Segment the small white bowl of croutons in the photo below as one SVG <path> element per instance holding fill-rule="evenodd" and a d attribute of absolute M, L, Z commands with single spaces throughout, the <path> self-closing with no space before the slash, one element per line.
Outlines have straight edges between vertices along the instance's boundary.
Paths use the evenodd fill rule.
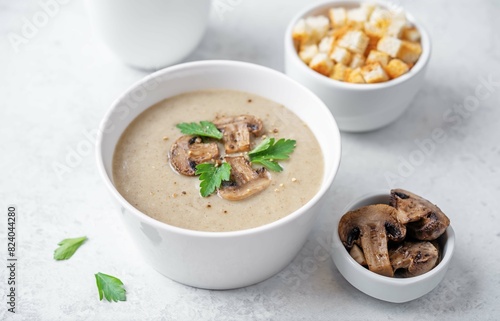
<path fill-rule="evenodd" d="M 448 217 L 440 208 L 423 197 L 403 189 L 394 189 L 389 192 L 378 192 L 362 196 L 348 205 L 342 215 L 337 218 L 333 233 L 331 254 L 336 267 L 346 280 L 359 290 L 370 296 L 387 302 L 402 303 L 416 299 L 432 291 L 443 279 L 447 271 L 453 255 L 455 242 L 455 234 Z"/>
<path fill-rule="evenodd" d="M 331 0 L 305 8 L 290 22 L 285 35 L 285 70 L 287 75 L 306 86 L 322 99 L 335 117 L 341 130 L 349 132 L 365 132 L 381 128 L 393 122 L 403 114 L 424 82 L 425 72 L 430 58 L 431 44 L 428 34 L 418 21 L 401 7 L 378 1 L 372 2 Z"/>

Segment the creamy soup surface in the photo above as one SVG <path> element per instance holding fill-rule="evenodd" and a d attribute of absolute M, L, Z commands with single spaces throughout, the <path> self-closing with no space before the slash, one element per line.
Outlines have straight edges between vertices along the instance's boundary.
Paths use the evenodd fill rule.
<path fill-rule="evenodd" d="M 155 219 L 173 226 L 200 231 L 231 231 L 247 229 L 270 223 L 284 217 L 301 207 L 313 197 L 321 185 L 323 172 L 323 156 L 318 143 L 310 129 L 293 113 L 279 104 L 254 94 L 230 90 L 208 90 L 185 93 L 162 101 L 144 111 L 131 123 L 122 135 L 115 150 L 113 162 L 113 177 L 115 186 L 125 199 L 140 211 Z M 221 198 L 216 194 L 203 198 L 199 193 L 199 180 L 197 176 L 190 177 L 178 174 L 171 168 L 168 157 L 168 153 L 172 145 L 182 134 L 175 124 L 186 122 L 212 121 L 218 116 L 235 116 L 244 114 L 254 115 L 263 121 L 265 134 L 269 137 L 292 139 L 297 141 L 295 150 L 290 156 L 289 160 L 280 161 L 283 171 L 279 173 L 271 172 L 271 185 L 261 192 L 246 199 L 238 201 L 229 201 Z M 260 142 L 263 137 L 254 137 L 252 147 Z"/>

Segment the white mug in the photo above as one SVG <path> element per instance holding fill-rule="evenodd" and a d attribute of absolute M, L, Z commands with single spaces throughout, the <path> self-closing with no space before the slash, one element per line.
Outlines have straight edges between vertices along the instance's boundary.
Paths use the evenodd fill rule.
<path fill-rule="evenodd" d="M 92 24 L 112 52 L 128 65 L 143 69 L 158 69 L 179 62 L 193 51 L 200 41 L 205 31 L 207 25 L 211 4 L 211 0 L 87 0 L 88 7 Z"/>

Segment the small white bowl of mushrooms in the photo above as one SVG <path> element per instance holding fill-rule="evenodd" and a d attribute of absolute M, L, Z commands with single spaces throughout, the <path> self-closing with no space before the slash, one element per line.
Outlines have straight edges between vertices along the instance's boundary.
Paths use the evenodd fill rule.
<path fill-rule="evenodd" d="M 366 294 L 381 300 L 396 303 L 407 302 L 418 298 L 433 290 L 442 280 L 448 268 L 454 250 L 455 236 L 448 217 L 437 206 L 420 196 L 402 189 L 394 189 L 387 193 L 379 192 L 363 196 L 350 203 L 346 208 L 343 215 L 336 221 L 333 236 L 332 258 L 337 268 L 347 281 Z"/>

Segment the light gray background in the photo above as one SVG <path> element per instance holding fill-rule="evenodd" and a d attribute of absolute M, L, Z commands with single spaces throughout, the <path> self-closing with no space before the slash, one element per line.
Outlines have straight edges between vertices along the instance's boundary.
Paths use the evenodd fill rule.
<path fill-rule="evenodd" d="M 0 319 L 37 320 L 197 320 L 271 319 L 278 320 L 394 320 L 398 319 L 413 320 L 500 320 L 499 212 L 500 204 L 500 85 L 493 86 L 487 98 L 479 99 L 475 90 L 484 78 L 500 82 L 500 1 L 403 1 L 402 5 L 422 21 L 432 37 L 433 50 L 426 83 L 408 110 L 397 122 L 382 130 L 365 134 L 342 134 L 343 144 L 342 162 L 329 202 L 309 240 L 294 261 L 278 275 L 260 284 L 232 291 L 207 291 L 181 285 L 162 276 L 145 264 L 130 240 L 96 171 L 93 142 L 87 139 L 85 133 L 94 130 L 112 101 L 131 84 L 148 74 L 123 65 L 111 55 L 92 31 L 82 1 L 70 1 L 16 53 L 6 37 L 11 32 L 20 33 L 24 18 L 30 19 L 42 9 L 37 1 L 1 1 L 0 6 L 0 202 L 1 209 L 0 256 L 3 263 L 6 258 L 6 206 L 11 203 L 18 204 L 20 219 L 18 230 L 19 280 L 18 314 L 13 318 L 6 310 L 6 268 L 0 268 Z M 406 304 L 391 304 L 374 299 L 358 291 L 342 278 L 327 253 L 334 218 L 350 200 L 366 192 L 389 189 L 388 175 L 393 176 L 394 184 L 423 195 L 439 205 L 450 217 L 457 235 L 456 252 L 444 281 L 428 295 Z M 287 23 L 297 11 L 313 1 L 215 0 L 231 6 L 227 11 L 214 11 L 204 40 L 187 60 L 228 59 L 248 61 L 283 70 L 283 36 Z M 111 303 L 99 301 L 94 279 L 98 271 L 121 277 L 127 288 L 127 302 Z M 86 234 L 90 239 L 69 261 L 57 262 L 51 258 L 59 240 Z M 441 128 L 445 133 L 447 141 L 435 144 L 432 151 L 424 155 L 415 142 L 432 138 L 432 130 Z M 68 164 L 66 158 L 79 149 L 80 157 L 73 160 L 71 171 L 59 179 L 53 169 L 55 163 Z M 475 111 L 459 114 L 464 103 L 472 103 L 480 101 Z M 445 115 L 455 117 L 452 124 L 443 120 Z"/>

